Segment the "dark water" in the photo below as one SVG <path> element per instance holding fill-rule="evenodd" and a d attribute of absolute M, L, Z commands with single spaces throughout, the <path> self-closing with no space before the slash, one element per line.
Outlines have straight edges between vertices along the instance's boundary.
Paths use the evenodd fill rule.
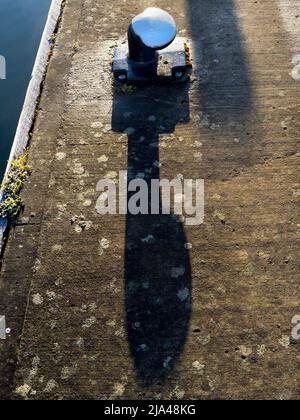
<path fill-rule="evenodd" d="M 31 73 L 37 52 L 51 2 L 51 0 L 0 0 L 0 14 L 1 18 L 0 31 L 0 55 L 5 57 L 6 61 L 6 80 L 0 80 L 0 178 L 2 178 L 9 155 L 15 132 L 25 96 Z"/>

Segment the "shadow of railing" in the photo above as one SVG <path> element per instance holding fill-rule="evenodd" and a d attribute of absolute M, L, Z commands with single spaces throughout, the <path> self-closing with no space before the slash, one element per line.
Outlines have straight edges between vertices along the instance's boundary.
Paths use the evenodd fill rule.
<path fill-rule="evenodd" d="M 127 335 L 137 374 L 143 386 L 149 386 L 161 383 L 171 374 L 182 351 L 187 337 L 191 308 L 192 289 L 189 253 L 184 246 L 187 241 L 184 229 L 178 216 L 158 214 L 128 214 L 126 221 L 125 280 L 125 301 L 127 320 Z M 112 127 L 115 132 L 128 132 L 128 183 L 137 179 L 144 179 L 149 189 L 148 199 L 151 204 L 151 180 L 160 179 L 159 150 L 159 134 L 174 132 L 176 124 L 189 122 L 188 84 L 176 86 L 167 86 L 143 87 L 131 95 L 124 95 L 115 88 L 113 104 Z M 129 193 L 128 202 L 132 198 L 134 193 Z"/>

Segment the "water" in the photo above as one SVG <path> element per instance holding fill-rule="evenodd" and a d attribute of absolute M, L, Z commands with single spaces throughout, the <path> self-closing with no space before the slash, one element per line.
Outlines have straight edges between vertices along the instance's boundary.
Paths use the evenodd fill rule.
<path fill-rule="evenodd" d="M 1 18 L 0 29 L 0 55 L 5 57 L 6 63 L 6 80 L 0 80 L 0 179 L 2 179 L 11 148 L 30 77 L 51 2 L 51 0 L 0 0 L 0 14 Z"/>

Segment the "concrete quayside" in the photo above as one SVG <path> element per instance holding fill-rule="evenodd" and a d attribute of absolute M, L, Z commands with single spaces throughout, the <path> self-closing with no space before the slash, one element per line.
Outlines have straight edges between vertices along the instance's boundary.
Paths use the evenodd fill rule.
<path fill-rule="evenodd" d="M 298 291 L 299 261 L 299 99 L 298 60 L 300 45 L 298 25 L 300 6 L 287 0 L 246 1 L 241 0 L 211 1 L 181 0 L 175 1 L 126 1 L 66 0 L 52 55 L 47 70 L 30 144 L 29 164 L 34 168 L 22 193 L 25 208 L 14 229 L 10 230 L 2 260 L 0 283 L 0 312 L 11 331 L 0 342 L 0 399 L 46 399 L 298 399 L 300 395 L 299 379 L 300 342 L 293 332 L 293 320 L 300 312 Z M 190 84 L 121 88 L 114 85 L 111 67 L 115 47 L 126 40 L 126 32 L 132 18 L 149 6 L 161 7 L 173 16 L 178 26 L 178 35 L 191 46 L 194 70 Z M 126 171 L 132 180 L 136 177 L 205 180 L 205 218 L 201 225 L 188 226 L 178 215 L 100 215 L 96 209 L 98 180 L 109 179 L 117 183 L 119 171 Z"/>

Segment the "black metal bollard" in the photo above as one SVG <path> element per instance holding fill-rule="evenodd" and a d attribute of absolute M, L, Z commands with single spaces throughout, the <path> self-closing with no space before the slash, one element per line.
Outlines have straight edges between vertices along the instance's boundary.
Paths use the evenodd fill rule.
<path fill-rule="evenodd" d="M 176 37 L 176 24 L 172 16 L 162 9 L 151 7 L 135 17 L 132 21 L 128 29 L 128 45 L 116 48 L 115 57 L 113 64 L 113 72 L 117 81 L 122 83 L 131 82 L 143 82 L 159 80 L 166 80 L 170 79 L 176 81 L 185 81 L 187 75 L 189 66 L 187 60 L 187 54 L 185 45 L 183 41 L 178 39 L 176 41 L 176 45 L 168 48 L 172 44 Z M 163 70 L 158 73 L 158 68 L 161 63 L 167 64 Z"/>

